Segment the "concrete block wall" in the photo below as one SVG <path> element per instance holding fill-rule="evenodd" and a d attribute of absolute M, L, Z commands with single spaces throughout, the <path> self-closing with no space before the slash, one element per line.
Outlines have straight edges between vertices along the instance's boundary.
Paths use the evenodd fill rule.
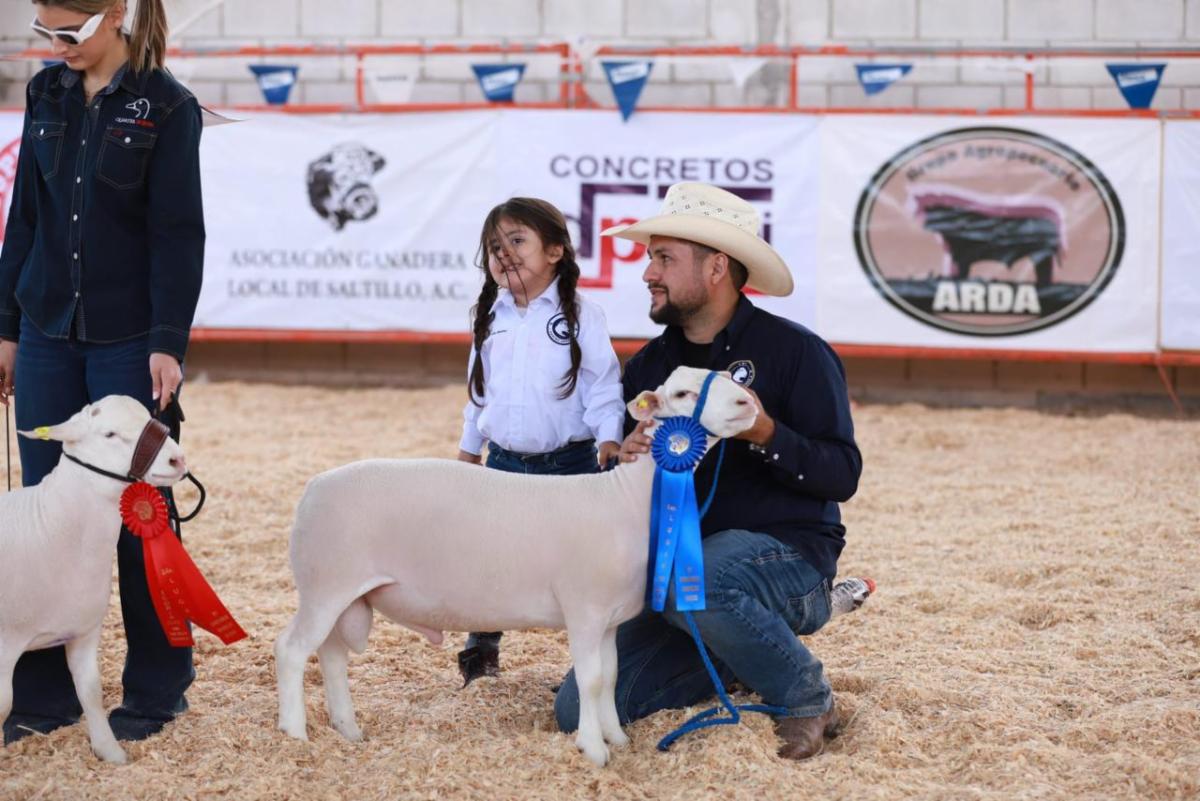
<path fill-rule="evenodd" d="M 177 43 L 197 47 L 294 44 L 412 43 L 582 41 L 584 48 L 602 44 L 653 45 L 739 44 L 1017 46 L 1028 45 L 1200 47 L 1200 0 L 224 0 L 166 0 L 173 26 L 191 21 Z M 1024 74 L 1004 60 L 951 61 L 914 58 L 915 70 L 882 94 L 867 99 L 856 82 L 852 59 L 806 58 L 800 68 L 800 103 L 804 106 L 907 106 L 1016 107 L 1024 105 Z M 656 64 L 644 102 L 662 105 L 784 105 L 788 95 L 788 66 L 773 60 L 738 88 L 723 60 L 666 58 Z M 1125 104 L 1099 59 L 1035 62 L 1036 103 L 1047 108 L 1121 108 Z M 207 105 L 257 103 L 261 98 L 246 65 L 263 59 L 193 59 L 174 66 Z M 468 66 L 477 58 L 448 57 L 419 59 L 420 77 L 413 98 L 418 101 L 479 101 L 482 97 Z M 285 59 L 302 67 L 295 102 L 354 102 L 354 59 Z M 1153 105 L 1158 108 L 1200 108 L 1200 62 L 1171 61 Z M 9 51 L 41 43 L 27 35 L 34 8 L 28 0 L 5 0 L 0 3 L 0 50 Z M 549 100 L 558 97 L 557 64 L 552 57 L 523 58 L 529 65 L 518 99 Z M 21 103 L 23 84 L 40 64 L 0 62 L 0 106 Z M 600 103 L 611 104 L 611 94 L 597 65 L 584 76 L 587 89 Z"/>

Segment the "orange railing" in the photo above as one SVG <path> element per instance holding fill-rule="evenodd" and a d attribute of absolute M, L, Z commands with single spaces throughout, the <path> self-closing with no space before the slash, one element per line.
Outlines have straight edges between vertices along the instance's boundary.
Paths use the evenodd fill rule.
<path fill-rule="evenodd" d="M 229 108 L 241 111 L 273 110 L 292 113 L 393 112 L 478 109 L 507 105 L 526 108 L 611 108 L 588 94 L 584 86 L 585 60 L 573 45 L 563 42 L 544 43 L 470 44 L 290 45 L 266 47 L 171 48 L 167 59 L 302 57 L 352 57 L 356 60 L 354 104 L 235 105 Z M 883 57 L 957 60 L 975 58 L 1010 59 L 1016 64 L 1068 59 L 1192 60 L 1200 58 L 1200 48 L 1084 48 L 1028 47 L 954 48 L 927 46 L 889 46 L 863 47 L 838 45 L 781 47 L 770 45 L 751 47 L 724 45 L 659 47 L 605 46 L 588 55 L 587 60 L 606 58 L 726 58 L 751 57 L 786 61 L 789 65 L 789 88 L 787 105 L 745 106 L 638 106 L 646 111 L 789 112 L 812 114 L 915 114 L 1013 116 L 1020 115 L 1058 115 L 1092 117 L 1179 117 L 1200 118 L 1200 109 L 1104 109 L 1037 106 L 1035 101 L 1036 77 L 1032 69 L 1025 70 L 1023 107 L 967 107 L 857 106 L 853 107 L 801 106 L 798 100 L 804 61 L 815 57 L 869 60 Z M 530 55 L 559 56 L 559 90 L 557 101 L 499 104 L 482 101 L 474 103 L 419 103 L 385 104 L 368 102 L 365 76 L 367 59 L 380 56 L 413 56 L 430 57 L 476 55 L 509 56 Z M 54 57 L 46 49 L 29 49 L 4 55 L 3 60 L 34 60 Z"/>

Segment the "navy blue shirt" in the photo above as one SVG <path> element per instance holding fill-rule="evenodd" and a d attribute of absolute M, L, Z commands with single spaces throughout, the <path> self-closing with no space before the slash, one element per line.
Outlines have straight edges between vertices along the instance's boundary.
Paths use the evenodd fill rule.
<path fill-rule="evenodd" d="M 17 341 L 22 314 L 47 337 L 108 344 L 148 335 L 150 348 L 183 359 L 201 286 L 205 234 L 203 220 L 198 149 L 202 126 L 200 107 L 192 94 L 163 70 L 135 73 L 122 66 L 109 85 L 86 103 L 81 74 L 58 64 L 41 71 L 30 81 L 14 192 L 0 259 L 0 338 Z"/>
<path fill-rule="evenodd" d="M 744 529 L 768 534 L 798 550 L 820 573 L 833 580 L 845 538 L 838 503 L 849 499 L 856 491 L 862 467 L 861 455 L 855 442 L 843 366 L 835 353 L 819 336 L 799 325 L 757 308 L 743 295 L 729 324 L 707 348 L 687 342 L 680 328 L 671 325 L 629 360 L 622 379 L 627 403 L 641 391 L 657 389 L 678 365 L 730 371 L 736 381 L 752 388 L 775 423 L 774 439 L 763 449 L 744 440 L 728 440 L 715 498 L 701 525 L 703 537 L 727 529 Z M 711 488 L 717 448 L 713 448 L 696 471 L 696 495 L 702 502 Z M 627 415 L 626 434 L 636 423 Z"/>

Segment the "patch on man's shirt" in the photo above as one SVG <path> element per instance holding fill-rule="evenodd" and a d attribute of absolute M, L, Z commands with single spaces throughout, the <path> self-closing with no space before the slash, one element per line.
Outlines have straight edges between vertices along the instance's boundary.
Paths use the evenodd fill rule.
<path fill-rule="evenodd" d="M 738 360 L 729 365 L 728 370 L 731 375 L 732 380 L 743 386 L 750 386 L 753 382 L 756 376 L 756 369 L 752 361 L 748 360 Z"/>

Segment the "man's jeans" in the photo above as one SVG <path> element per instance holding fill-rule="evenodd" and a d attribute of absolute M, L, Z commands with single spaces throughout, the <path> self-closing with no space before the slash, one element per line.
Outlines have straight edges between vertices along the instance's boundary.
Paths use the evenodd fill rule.
<path fill-rule="evenodd" d="M 15 369 L 15 408 L 17 427 L 24 430 L 64 422 L 86 404 L 112 394 L 130 395 L 150 407 L 152 390 L 147 337 L 111 344 L 81 343 L 48 338 L 23 319 Z M 182 704 L 183 694 L 194 678 L 191 649 L 170 646 L 155 613 L 147 585 L 141 541 L 122 528 L 117 548 L 121 607 L 128 647 L 123 675 L 124 707 L 143 716 L 169 718 Z M 77 720 L 81 712 L 62 647 L 28 652 L 21 657 L 15 669 L 13 708 L 5 730 L 14 733 L 17 724 L 40 728 Z M 62 448 L 58 442 L 20 438 L 19 444 L 24 487 L 37 484 L 58 464 Z M 0 559 L 5 545 L 0 541 Z M 62 587 L 63 594 L 74 588 Z"/>
<path fill-rule="evenodd" d="M 707 610 L 691 613 L 723 682 L 728 686 L 735 678 L 762 698 L 763 703 L 787 708 L 792 717 L 813 717 L 828 711 L 833 699 L 820 663 L 795 635 L 810 634 L 821 628 L 830 618 L 829 582 L 795 551 L 767 534 L 727 529 L 703 540 Z M 663 614 L 648 610 L 620 626 L 617 633 L 618 669 L 615 704 L 623 725 L 661 710 L 692 706 L 716 694 L 682 613 L 675 611 L 673 585 Z M 562 732 L 574 731 L 578 726 L 579 694 L 573 669 L 566 677 L 554 701 L 557 722 Z"/>

